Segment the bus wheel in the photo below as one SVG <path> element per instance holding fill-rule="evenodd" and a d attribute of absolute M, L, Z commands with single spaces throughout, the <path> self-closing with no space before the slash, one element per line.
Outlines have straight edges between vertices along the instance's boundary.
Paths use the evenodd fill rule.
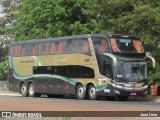
<path fill-rule="evenodd" d="M 81 100 L 85 99 L 86 92 L 85 91 L 85 90 L 81 84 L 77 86 L 76 91 L 76 97 Z"/>
<path fill-rule="evenodd" d="M 124 101 L 128 100 L 128 97 L 130 96 L 118 96 L 118 98 L 120 101 Z"/>
<path fill-rule="evenodd" d="M 90 100 L 96 100 L 97 99 L 97 95 L 95 86 L 94 85 L 90 85 L 88 91 L 88 96 Z"/>
<path fill-rule="evenodd" d="M 29 97 L 40 97 L 41 95 L 42 94 L 35 93 L 35 88 L 33 83 L 32 82 L 29 86 L 28 93 L 29 93 Z"/>
<path fill-rule="evenodd" d="M 23 97 L 28 97 L 28 92 L 27 87 L 24 82 L 21 86 L 21 87 L 20 91 Z"/>

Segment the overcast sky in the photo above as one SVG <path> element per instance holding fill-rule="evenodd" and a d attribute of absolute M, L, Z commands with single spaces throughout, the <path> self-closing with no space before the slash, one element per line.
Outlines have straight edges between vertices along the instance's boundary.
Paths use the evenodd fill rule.
<path fill-rule="evenodd" d="M 2 6 L 0 4 L 0 17 L 3 17 L 5 15 L 1 13 L 2 9 Z"/>

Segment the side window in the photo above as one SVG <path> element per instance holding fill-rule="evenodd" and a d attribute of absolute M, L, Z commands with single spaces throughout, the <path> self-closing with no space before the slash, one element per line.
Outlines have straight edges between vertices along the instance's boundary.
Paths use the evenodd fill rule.
<path fill-rule="evenodd" d="M 38 55 L 42 55 L 42 43 L 39 43 L 38 46 Z"/>
<path fill-rule="evenodd" d="M 21 56 L 26 56 L 27 54 L 26 53 L 27 45 L 21 45 Z"/>
<path fill-rule="evenodd" d="M 63 42 L 61 41 L 59 41 L 57 51 L 58 54 L 62 54 L 63 50 Z"/>
<path fill-rule="evenodd" d="M 67 77 L 67 66 L 55 66 L 54 69 L 54 74 L 62 76 Z"/>
<path fill-rule="evenodd" d="M 51 48 L 50 53 L 52 54 L 56 54 L 57 46 L 56 42 L 54 40 L 51 44 Z"/>
<path fill-rule="evenodd" d="M 82 53 L 83 47 L 83 40 L 77 40 L 76 43 L 76 53 Z"/>
<path fill-rule="evenodd" d="M 92 38 L 92 40 L 95 52 L 104 53 L 105 52 L 109 52 L 109 45 L 106 39 L 104 38 Z"/>
<path fill-rule="evenodd" d="M 98 46 L 98 51 L 102 53 L 107 52 L 109 52 L 109 47 L 106 39 L 101 39 L 100 44 L 99 48 Z"/>
<path fill-rule="evenodd" d="M 64 51 L 63 53 L 69 54 L 74 53 L 76 52 L 75 45 L 75 40 L 67 40 L 65 44 Z"/>
<path fill-rule="evenodd" d="M 74 78 L 74 66 L 72 65 L 68 65 L 67 73 L 67 77 L 70 78 Z"/>
<path fill-rule="evenodd" d="M 47 55 L 51 52 L 49 52 L 49 47 L 50 47 L 48 42 L 42 42 L 44 43 L 40 43 L 39 48 L 39 55 Z"/>
<path fill-rule="evenodd" d="M 79 53 L 90 53 L 89 48 L 89 44 L 87 39 L 81 40 L 82 39 L 76 41 L 76 52 Z"/>
<path fill-rule="evenodd" d="M 18 45 L 17 48 L 17 56 L 22 56 L 20 55 L 21 49 L 21 45 Z"/>
<path fill-rule="evenodd" d="M 28 45 L 25 45 L 25 56 L 28 56 Z"/>
<path fill-rule="evenodd" d="M 89 53 L 89 44 L 87 39 L 85 40 L 83 40 L 83 53 Z"/>
<path fill-rule="evenodd" d="M 102 74 L 107 77 L 110 78 L 111 78 L 111 64 L 103 64 L 103 73 Z"/>
<path fill-rule="evenodd" d="M 78 66 L 74 66 L 74 77 L 72 78 L 81 78 L 81 68 Z"/>
<path fill-rule="evenodd" d="M 50 50 L 49 52 L 50 48 L 50 43 L 48 42 L 46 42 L 46 54 L 49 55 L 50 54 Z"/>
<path fill-rule="evenodd" d="M 83 66 L 74 66 L 74 78 L 94 78 L 95 77 L 94 70 L 91 68 Z"/>
<path fill-rule="evenodd" d="M 32 45 L 30 44 L 28 44 L 27 50 L 27 54 L 28 56 L 32 56 Z"/>
<path fill-rule="evenodd" d="M 14 52 L 14 57 L 17 57 L 18 53 L 18 47 L 19 46 L 15 45 Z"/>
<path fill-rule="evenodd" d="M 37 55 L 37 44 L 32 44 L 32 54 L 33 56 Z"/>

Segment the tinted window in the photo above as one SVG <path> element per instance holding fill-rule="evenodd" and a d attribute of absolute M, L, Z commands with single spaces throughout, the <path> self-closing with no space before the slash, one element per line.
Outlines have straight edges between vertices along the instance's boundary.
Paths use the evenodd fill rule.
<path fill-rule="evenodd" d="M 17 48 L 17 56 L 20 56 L 21 50 L 21 45 L 18 45 Z"/>
<path fill-rule="evenodd" d="M 59 41 L 58 46 L 57 52 L 58 54 L 62 54 L 63 50 L 63 42 L 61 41 Z"/>
<path fill-rule="evenodd" d="M 38 50 L 36 49 L 38 48 L 37 45 L 38 44 L 32 44 L 32 54 L 33 56 L 37 55 Z"/>
<path fill-rule="evenodd" d="M 39 55 L 46 55 L 50 54 L 50 50 L 49 52 L 50 48 L 50 44 L 47 42 L 43 42 L 39 44 Z"/>
<path fill-rule="evenodd" d="M 71 53 L 75 53 L 76 51 L 75 46 L 75 42 L 77 41 L 73 40 L 69 40 L 65 41 L 64 53 L 66 53 L 70 54 Z"/>
<path fill-rule="evenodd" d="M 54 40 L 51 44 L 51 48 L 50 53 L 52 54 L 56 54 L 57 49 L 57 45 L 55 41 Z"/>
<path fill-rule="evenodd" d="M 21 56 L 26 56 L 27 54 L 26 53 L 27 45 L 24 45 L 24 43 L 21 47 Z"/>
<path fill-rule="evenodd" d="M 106 39 L 104 38 L 92 38 L 92 40 L 95 52 L 103 53 L 108 52 L 109 52 L 109 45 Z"/>
<path fill-rule="evenodd" d="M 95 77 L 94 72 L 94 70 L 93 69 L 88 67 L 75 65 L 76 66 L 70 65 L 68 66 L 41 66 L 33 67 L 33 73 L 36 74 L 53 74 L 62 76 L 70 78 L 93 78 Z"/>
<path fill-rule="evenodd" d="M 32 44 L 28 44 L 27 50 L 27 54 L 28 56 L 32 56 Z"/>
<path fill-rule="evenodd" d="M 83 66 L 74 66 L 74 78 L 94 78 L 95 77 L 94 72 L 95 71 L 91 68 Z"/>
<path fill-rule="evenodd" d="M 82 39 L 78 40 L 76 42 L 76 53 L 90 53 L 89 48 L 89 44 L 87 39 L 82 40 Z"/>
<path fill-rule="evenodd" d="M 18 49 L 17 44 L 14 49 L 14 56 L 16 57 L 18 53 Z"/>

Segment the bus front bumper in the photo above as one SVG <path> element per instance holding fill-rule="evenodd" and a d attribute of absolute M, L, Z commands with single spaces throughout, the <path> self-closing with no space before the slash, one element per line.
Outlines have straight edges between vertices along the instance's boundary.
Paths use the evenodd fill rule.
<path fill-rule="evenodd" d="M 148 93 L 148 85 L 146 85 L 142 87 L 137 88 L 133 87 L 125 87 L 115 84 L 112 83 L 110 84 L 104 89 L 98 92 L 100 95 L 101 96 L 116 96 L 114 97 L 119 96 L 146 96 Z"/>

